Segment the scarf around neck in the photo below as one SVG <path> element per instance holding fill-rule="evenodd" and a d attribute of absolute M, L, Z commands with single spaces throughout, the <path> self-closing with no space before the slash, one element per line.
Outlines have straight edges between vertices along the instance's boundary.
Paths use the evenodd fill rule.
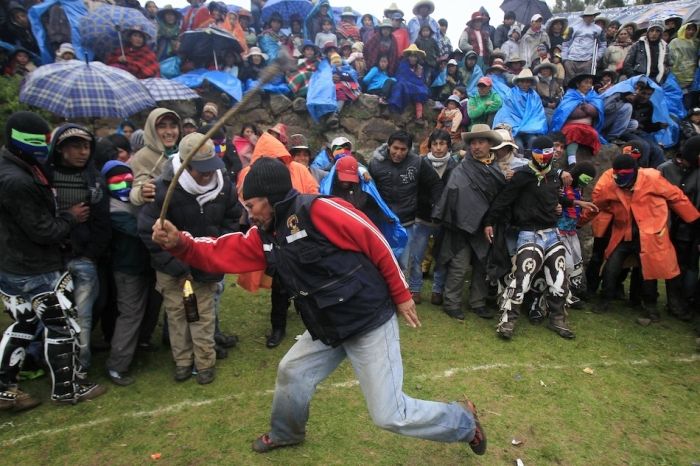
<path fill-rule="evenodd" d="M 178 180 L 179 185 L 188 193 L 194 195 L 201 209 L 208 202 L 216 198 L 223 188 L 223 177 L 220 169 L 216 171 L 216 175 L 207 185 L 202 186 L 197 183 L 188 171 L 184 170 Z M 171 157 L 174 172 L 177 172 L 182 164 L 179 155 Z"/>
<path fill-rule="evenodd" d="M 441 167 L 446 164 L 447 164 L 451 156 L 449 153 L 444 156 L 440 158 L 436 157 L 431 153 L 428 153 L 427 156 L 426 156 L 431 163 L 433 167 L 437 169 L 437 168 Z"/>
<path fill-rule="evenodd" d="M 536 167 L 532 161 L 528 162 L 528 166 L 533 172 L 536 176 L 538 181 L 538 187 L 541 183 L 541 182 L 545 177 L 551 170 L 552 167 L 551 164 L 547 166 L 544 170 L 540 170 Z"/>

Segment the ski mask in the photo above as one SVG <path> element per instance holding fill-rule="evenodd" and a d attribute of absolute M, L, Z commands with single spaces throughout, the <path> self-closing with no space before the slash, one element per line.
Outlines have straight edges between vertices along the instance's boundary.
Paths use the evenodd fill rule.
<path fill-rule="evenodd" d="M 111 196 L 123 202 L 129 202 L 129 195 L 132 188 L 133 180 L 133 174 L 131 168 L 126 164 L 117 160 L 111 160 L 106 163 L 101 171 L 102 174 L 107 182 L 109 192 Z"/>
<path fill-rule="evenodd" d="M 632 156 L 623 154 L 613 160 L 613 179 L 618 186 L 623 189 L 630 189 L 633 187 L 636 180 L 638 168 L 636 162 Z"/>
<path fill-rule="evenodd" d="M 553 141 L 549 137 L 541 136 L 534 139 L 531 150 L 532 150 L 532 160 L 533 164 L 538 170 L 543 171 L 549 169 L 555 153 Z"/>
<path fill-rule="evenodd" d="M 8 118 L 5 128 L 5 141 L 7 141 L 7 149 L 15 155 L 32 158 L 41 164 L 45 162 L 49 154 L 50 128 L 47 122 L 37 114 L 25 111 L 21 111 L 13 114 Z"/>

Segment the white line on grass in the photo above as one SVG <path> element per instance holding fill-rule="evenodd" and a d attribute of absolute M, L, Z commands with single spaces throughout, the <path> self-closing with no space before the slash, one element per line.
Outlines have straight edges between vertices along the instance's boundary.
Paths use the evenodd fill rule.
<path fill-rule="evenodd" d="M 115 421 L 120 418 L 136 418 L 149 417 L 178 412 L 188 408 L 195 408 L 242 397 L 244 395 L 239 393 L 205 400 L 185 400 L 177 403 L 152 410 L 144 411 L 127 412 L 115 417 L 98 419 L 70 426 L 66 426 L 54 429 L 46 429 L 37 431 L 8 440 L 2 442 L 2 446 L 10 446 L 40 436 L 49 436 L 93 427 Z M 595 363 L 570 365 L 550 364 L 515 363 L 511 364 L 499 363 L 471 366 L 459 368 L 451 368 L 439 373 L 418 375 L 411 378 L 421 380 L 434 380 L 454 377 L 456 375 L 462 373 L 503 369 L 530 369 L 561 370 L 585 367 L 606 367 L 626 365 L 641 366 L 647 366 L 659 361 L 652 362 L 646 359 L 632 360 L 600 361 Z M 680 364 L 700 362 L 700 355 L 693 354 L 687 356 L 671 358 L 663 362 Z M 327 388 L 322 385 L 318 389 L 333 388 L 351 388 L 360 384 L 357 380 L 351 380 L 330 384 Z M 251 394 L 255 397 L 274 394 L 274 390 L 264 390 Z"/>

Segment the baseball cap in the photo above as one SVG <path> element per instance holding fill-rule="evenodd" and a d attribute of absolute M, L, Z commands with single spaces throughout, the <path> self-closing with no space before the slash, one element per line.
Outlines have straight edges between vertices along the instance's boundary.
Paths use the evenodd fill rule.
<path fill-rule="evenodd" d="M 540 14 L 534 14 L 531 18 L 531 22 L 534 22 L 539 20 L 543 20 L 543 16 Z"/>
<path fill-rule="evenodd" d="M 352 146 L 352 144 L 350 140 L 345 137 L 339 136 L 341 137 L 336 137 L 331 143 L 331 148 L 342 146 L 347 144 Z"/>
<path fill-rule="evenodd" d="M 344 182 L 359 183 L 358 168 L 358 162 L 354 157 L 350 156 L 346 156 L 339 159 L 335 166 L 337 177 L 339 181 Z"/>
<path fill-rule="evenodd" d="M 492 87 L 493 83 L 491 78 L 487 77 L 483 77 L 478 80 L 477 85 L 482 85 L 490 87 Z"/>

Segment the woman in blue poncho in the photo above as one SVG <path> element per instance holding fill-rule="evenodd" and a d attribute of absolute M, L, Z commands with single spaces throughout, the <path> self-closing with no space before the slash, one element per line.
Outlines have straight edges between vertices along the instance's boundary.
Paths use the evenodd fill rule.
<path fill-rule="evenodd" d="M 422 119 L 423 115 L 423 103 L 427 101 L 428 97 L 428 89 L 423 80 L 423 71 L 419 61 L 425 57 L 425 53 L 419 49 L 415 44 L 411 44 L 408 48 L 403 51 L 403 57 L 400 62 L 395 77 L 397 81 L 393 88 L 388 102 L 391 110 L 397 112 L 402 112 L 410 101 L 415 104 L 417 119 Z"/>
<path fill-rule="evenodd" d="M 516 142 L 521 150 L 529 149 L 532 141 L 539 135 L 546 134 L 548 129 L 545 113 L 539 95 L 533 90 L 537 83 L 537 79 L 528 68 L 524 68 L 513 80 L 514 86 L 503 101 L 503 105 L 494 118 L 493 126 L 504 123 L 510 126 Z"/>
<path fill-rule="evenodd" d="M 579 145 L 583 145 L 589 147 L 595 156 L 605 142 L 601 133 L 604 122 L 604 104 L 602 99 L 593 88 L 594 75 L 588 74 L 581 74 L 572 78 L 568 84 L 568 89 L 554 113 L 551 124 L 551 131 L 560 131 L 565 135 L 567 144 L 566 152 L 569 165 L 576 164 L 576 155 Z"/>

